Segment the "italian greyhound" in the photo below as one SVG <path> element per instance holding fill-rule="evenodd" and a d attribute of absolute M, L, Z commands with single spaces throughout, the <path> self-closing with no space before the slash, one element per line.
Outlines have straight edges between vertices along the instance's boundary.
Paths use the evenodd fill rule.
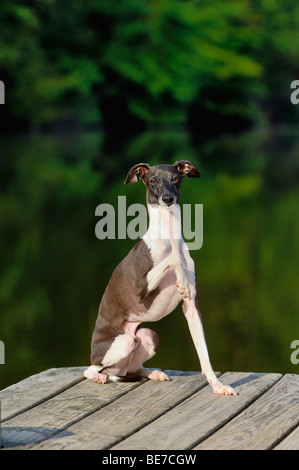
<path fill-rule="evenodd" d="M 84 373 L 85 377 L 101 384 L 123 377 L 131 377 L 135 375 L 155 380 L 165 381 L 170 379 L 164 372 L 157 370 L 149 370 L 143 367 L 143 363 L 153 357 L 158 348 L 158 336 L 152 329 L 139 327 L 141 323 L 157 321 L 169 314 L 181 303 L 199 359 L 203 373 L 211 385 L 214 393 L 225 395 L 236 395 L 236 391 L 228 385 L 224 385 L 217 379 L 210 362 L 203 329 L 201 317 L 197 302 L 195 266 L 181 232 L 181 216 L 179 202 L 179 197 L 182 181 L 185 176 L 197 178 L 201 176 L 195 165 L 191 161 L 181 160 L 171 165 L 163 165 L 151 166 L 147 163 L 138 163 L 130 169 L 124 184 L 129 185 L 141 179 L 146 187 L 146 196 L 149 215 L 149 224 L 147 232 L 115 269 L 103 295 L 91 341 L 91 365 Z"/>

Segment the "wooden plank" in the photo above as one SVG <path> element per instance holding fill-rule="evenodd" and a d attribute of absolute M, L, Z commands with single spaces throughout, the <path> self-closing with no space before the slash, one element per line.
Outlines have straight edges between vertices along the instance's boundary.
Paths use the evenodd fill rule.
<path fill-rule="evenodd" d="M 2 422 L 3 422 L 12 417 L 59 393 L 84 379 L 83 373 L 86 367 L 67 367 L 63 368 L 53 368 L 31 376 L 23 380 L 0 391 L 0 397 L 2 412 Z"/>
<path fill-rule="evenodd" d="M 238 396 L 222 396 L 213 394 L 210 386 L 206 387 L 195 394 L 147 426 L 111 448 L 111 450 L 125 450 L 136 449 L 153 450 L 174 449 L 178 450 L 191 448 L 198 442 L 206 438 L 230 420 L 281 378 L 281 374 L 270 374 L 226 372 L 220 379 L 223 383 L 232 385 L 238 391 Z"/>
<path fill-rule="evenodd" d="M 294 430 L 277 445 L 273 450 L 299 450 L 299 426 L 297 426 Z"/>
<path fill-rule="evenodd" d="M 97 384 L 90 380 L 85 380 L 77 384 L 61 393 L 22 413 L 8 420 L 2 424 L 2 445 L 5 447 L 11 447 L 37 443 L 52 436 L 93 412 L 108 404 L 117 398 L 143 383 L 143 382 L 128 383 L 120 382 L 108 383 L 104 385 Z"/>
<path fill-rule="evenodd" d="M 197 372 L 186 372 L 164 371 L 171 377 L 171 381 L 164 382 L 148 381 L 140 387 L 123 396 L 112 403 L 73 425 L 67 428 L 65 432 L 58 434 L 53 438 L 43 442 L 33 449 L 53 449 L 57 450 L 67 449 L 78 450 L 105 449 L 131 434 L 155 419 L 203 387 L 207 385 L 206 378 Z"/>
<path fill-rule="evenodd" d="M 287 374 L 268 391 L 234 419 L 208 439 L 194 449 L 215 449 L 236 450 L 240 449 L 257 450 L 261 450 L 270 449 L 294 428 L 299 422 L 299 416 L 298 412 L 299 402 L 299 375 L 295 375 Z"/>

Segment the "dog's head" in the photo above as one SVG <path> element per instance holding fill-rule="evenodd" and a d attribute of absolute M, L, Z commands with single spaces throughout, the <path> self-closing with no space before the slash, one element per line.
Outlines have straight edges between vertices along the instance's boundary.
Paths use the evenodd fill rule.
<path fill-rule="evenodd" d="M 186 176 L 198 178 L 201 176 L 195 165 L 191 162 L 186 160 L 180 160 L 171 165 L 161 165 L 151 166 L 147 163 L 138 163 L 131 168 L 124 183 L 126 185 L 135 183 L 141 178 L 147 189 L 147 202 L 150 204 L 158 204 L 162 206 L 169 207 L 179 202 L 179 194 L 183 178 Z"/>

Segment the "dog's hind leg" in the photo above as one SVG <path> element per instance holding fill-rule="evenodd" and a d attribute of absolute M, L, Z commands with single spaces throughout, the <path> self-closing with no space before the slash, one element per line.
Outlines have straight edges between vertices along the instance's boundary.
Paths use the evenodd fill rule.
<path fill-rule="evenodd" d="M 134 374 L 154 380 L 158 380 L 163 381 L 169 380 L 169 377 L 161 371 L 157 370 L 149 370 L 143 367 L 144 362 L 150 359 L 154 356 L 158 349 L 159 343 L 159 339 L 157 334 L 152 330 L 148 328 L 139 328 L 136 333 L 136 336 L 139 338 L 140 342 L 136 349 L 133 352 L 128 370 L 128 374 Z"/>
<path fill-rule="evenodd" d="M 126 376 L 132 356 L 133 351 L 137 348 L 140 342 L 139 337 L 124 333 L 112 338 L 108 342 L 109 346 L 102 360 L 98 359 L 96 355 L 97 348 L 95 346 L 92 361 L 92 365 L 84 373 L 85 377 L 93 380 L 99 383 L 106 383 L 110 376 Z M 101 349 L 101 342 L 98 346 L 99 352 Z"/>

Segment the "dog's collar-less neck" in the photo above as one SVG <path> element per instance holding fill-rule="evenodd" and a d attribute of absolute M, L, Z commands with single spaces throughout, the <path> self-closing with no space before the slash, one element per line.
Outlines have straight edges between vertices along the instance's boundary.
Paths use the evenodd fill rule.
<path fill-rule="evenodd" d="M 153 205 L 151 204 L 147 204 L 148 208 L 149 218 L 149 226 L 147 234 L 146 234 L 148 238 L 153 239 L 160 239 L 177 240 L 182 239 L 181 222 L 181 212 L 179 204 L 174 204 L 170 207 L 164 206 L 157 204 Z"/>

